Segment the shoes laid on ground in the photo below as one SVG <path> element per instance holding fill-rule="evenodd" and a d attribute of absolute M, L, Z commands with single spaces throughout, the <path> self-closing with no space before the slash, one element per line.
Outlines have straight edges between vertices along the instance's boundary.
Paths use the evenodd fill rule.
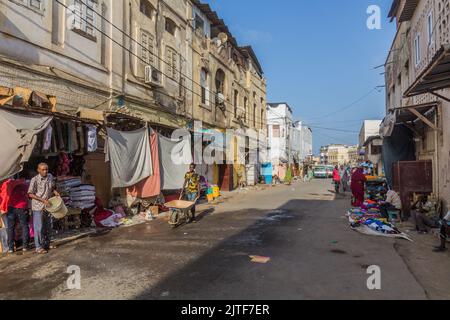
<path fill-rule="evenodd" d="M 418 234 L 423 235 L 425 235 L 429 233 L 426 231 L 418 231 Z"/>
<path fill-rule="evenodd" d="M 433 252 L 439 253 L 444 252 L 448 251 L 446 250 L 448 249 L 440 246 L 437 247 L 436 246 L 433 250 Z"/>
<path fill-rule="evenodd" d="M 9 249 L 8 254 L 14 254 L 15 253 L 14 250 L 10 250 Z"/>
<path fill-rule="evenodd" d="M 24 248 L 23 247 L 22 252 L 27 252 L 31 250 L 28 248 Z"/>

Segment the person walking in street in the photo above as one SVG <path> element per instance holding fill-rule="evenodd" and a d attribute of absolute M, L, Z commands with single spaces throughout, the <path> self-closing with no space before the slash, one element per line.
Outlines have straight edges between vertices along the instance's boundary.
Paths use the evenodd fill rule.
<path fill-rule="evenodd" d="M 337 166 L 336 165 L 333 171 L 333 180 L 335 187 L 335 193 L 338 194 L 340 193 L 341 179 L 339 171 L 339 167 Z"/>
<path fill-rule="evenodd" d="M 7 217 L 7 222 L 8 248 L 10 254 L 14 253 L 15 249 L 15 237 L 16 239 L 15 228 L 18 220 L 22 229 L 22 243 L 23 247 L 22 251 L 25 252 L 29 250 L 29 244 L 30 234 L 29 225 L 28 196 L 28 186 L 24 180 L 20 180 L 15 182 L 15 186 L 13 188 L 7 204 L 8 208 Z"/>
<path fill-rule="evenodd" d="M 346 193 L 348 189 L 348 185 L 350 178 L 347 168 L 343 165 L 341 165 L 340 170 L 339 172 L 341 181 L 341 186 L 344 194 L 345 193 Z"/>
<path fill-rule="evenodd" d="M 49 252 L 50 246 L 50 241 L 52 224 L 51 221 L 51 215 L 45 209 L 49 204 L 49 199 L 53 196 L 59 196 L 59 194 L 56 190 L 56 185 L 54 177 L 49 172 L 49 166 L 45 163 L 38 164 L 38 175 L 31 180 L 28 192 L 29 197 L 32 201 L 33 222 L 35 237 L 35 242 L 36 252 L 41 254 Z"/>
<path fill-rule="evenodd" d="M 196 173 L 196 165 L 191 163 L 189 170 L 185 175 L 185 180 L 182 192 L 181 197 L 188 201 L 192 202 L 196 202 L 200 196 L 201 192 L 200 177 L 198 173 Z M 195 222 L 196 206 L 194 205 L 191 210 L 192 216 L 190 222 Z"/>
<path fill-rule="evenodd" d="M 356 169 L 352 175 L 351 180 L 351 188 L 353 197 L 352 202 L 352 206 L 356 207 L 360 207 L 362 206 L 364 202 L 365 190 L 365 186 L 366 178 L 361 167 L 360 167 Z"/>

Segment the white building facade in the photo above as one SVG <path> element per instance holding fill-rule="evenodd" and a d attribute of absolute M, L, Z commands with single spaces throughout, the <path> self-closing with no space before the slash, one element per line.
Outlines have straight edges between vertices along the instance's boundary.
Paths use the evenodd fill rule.
<path fill-rule="evenodd" d="M 269 156 L 269 160 L 275 165 L 292 161 L 292 139 L 293 131 L 292 108 L 286 103 L 269 103 L 267 106 L 267 116 L 268 136 Z"/>

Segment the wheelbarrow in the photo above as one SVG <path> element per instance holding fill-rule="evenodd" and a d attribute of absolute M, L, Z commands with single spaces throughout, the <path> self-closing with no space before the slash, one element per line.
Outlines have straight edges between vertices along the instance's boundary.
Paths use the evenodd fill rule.
<path fill-rule="evenodd" d="M 179 226 L 183 223 L 190 223 L 193 217 L 192 212 L 192 208 L 196 205 L 196 201 L 193 202 L 181 200 L 174 200 L 163 205 L 170 210 L 170 214 L 169 223 L 174 229 Z"/>

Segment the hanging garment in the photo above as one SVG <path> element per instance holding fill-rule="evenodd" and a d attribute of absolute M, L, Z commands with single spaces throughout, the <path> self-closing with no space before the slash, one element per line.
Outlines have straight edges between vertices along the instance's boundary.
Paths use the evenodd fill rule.
<path fill-rule="evenodd" d="M 67 176 L 70 172 L 70 161 L 69 156 L 65 153 L 61 152 L 63 153 L 60 153 L 59 158 L 57 170 L 57 175 L 60 176 Z"/>
<path fill-rule="evenodd" d="M 82 125 L 77 128 L 77 133 L 79 144 L 79 152 L 84 153 L 85 147 L 85 131 L 83 126 Z"/>
<path fill-rule="evenodd" d="M 162 190 L 171 190 L 182 189 L 184 182 L 184 176 L 193 160 L 192 157 L 190 140 L 186 139 L 179 141 L 173 141 L 170 139 L 163 136 L 159 135 L 160 152 L 161 164 Z"/>
<path fill-rule="evenodd" d="M 25 115 L 2 110 L 0 110 L 0 135 L 3 141 L 2 146 L 2 151 L 0 154 L 0 180 L 6 179 L 23 170 L 23 163 L 28 161 L 37 142 L 37 135 L 47 127 L 51 121 L 53 117 L 48 117 L 33 115 Z"/>
<path fill-rule="evenodd" d="M 63 134 L 63 125 L 60 120 L 55 120 L 56 133 L 57 145 L 59 151 L 61 151 L 65 149 L 64 139 Z"/>
<path fill-rule="evenodd" d="M 50 151 L 52 143 L 52 138 L 53 128 L 50 124 L 45 130 L 44 135 L 44 141 L 42 150 L 43 152 L 47 152 Z"/>
<path fill-rule="evenodd" d="M 72 153 L 78 150 L 79 148 L 77 136 L 77 131 L 76 126 L 74 123 L 70 123 L 69 126 L 70 141 L 71 145 L 69 151 L 70 152 Z"/>
<path fill-rule="evenodd" d="M 127 132 L 121 132 L 107 127 L 107 147 L 106 162 L 110 162 L 111 170 L 112 188 L 120 188 L 132 186 L 147 178 L 152 175 L 152 162 L 148 128 L 143 128 L 135 131 Z"/>
<path fill-rule="evenodd" d="M 135 199 L 139 198 L 143 199 L 158 196 L 161 192 L 161 180 L 159 156 L 159 152 L 158 133 L 152 132 L 150 139 L 151 154 L 152 160 L 153 175 L 144 180 L 140 182 L 134 186 L 127 189 L 127 195 Z"/>
<path fill-rule="evenodd" d="M 97 136 L 97 127 L 93 125 L 87 125 L 87 151 L 90 152 L 94 152 L 96 151 L 98 147 Z"/>

